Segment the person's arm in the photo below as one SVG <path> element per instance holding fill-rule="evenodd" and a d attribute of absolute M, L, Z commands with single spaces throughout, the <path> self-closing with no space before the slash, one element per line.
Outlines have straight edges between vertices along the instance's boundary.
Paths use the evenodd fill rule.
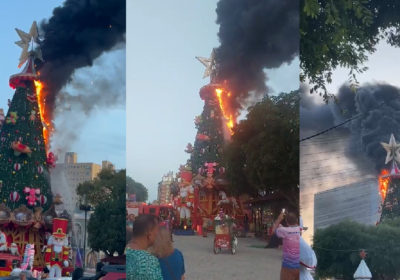
<path fill-rule="evenodd" d="M 281 223 L 284 217 L 284 213 L 281 213 L 278 217 L 273 226 L 273 228 L 272 232 L 275 233 L 276 233 L 276 230 L 280 227 L 280 223 Z"/>

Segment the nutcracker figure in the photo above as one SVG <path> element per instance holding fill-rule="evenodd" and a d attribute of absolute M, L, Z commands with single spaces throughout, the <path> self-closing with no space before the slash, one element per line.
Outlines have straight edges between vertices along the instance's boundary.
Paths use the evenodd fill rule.
<path fill-rule="evenodd" d="M 66 233 L 68 224 L 68 220 L 60 218 L 53 218 L 53 232 L 52 236 L 49 240 L 46 251 L 45 257 L 46 265 L 50 271 L 49 276 L 50 278 L 57 277 L 57 278 L 62 276 L 62 266 L 68 267 L 69 248 L 66 245 Z"/>
<path fill-rule="evenodd" d="M 190 221 L 191 216 L 191 212 L 194 200 L 194 190 L 193 186 L 189 184 L 186 184 L 181 187 L 179 196 L 181 201 L 177 203 L 180 207 L 180 217 L 181 223 L 185 220 L 187 221 L 187 225 L 191 226 L 191 219 Z"/>

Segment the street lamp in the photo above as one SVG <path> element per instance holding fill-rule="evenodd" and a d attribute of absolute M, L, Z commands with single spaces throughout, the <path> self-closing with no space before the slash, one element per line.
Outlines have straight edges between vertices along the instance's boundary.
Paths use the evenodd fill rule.
<path fill-rule="evenodd" d="M 79 209 L 85 213 L 84 216 L 84 237 L 83 254 L 83 270 L 85 270 L 86 266 L 86 239 L 87 233 L 86 229 L 87 225 L 87 212 L 93 211 L 93 209 L 90 205 L 84 204 L 80 204 L 79 207 Z M 86 203 L 86 200 L 85 201 Z"/>

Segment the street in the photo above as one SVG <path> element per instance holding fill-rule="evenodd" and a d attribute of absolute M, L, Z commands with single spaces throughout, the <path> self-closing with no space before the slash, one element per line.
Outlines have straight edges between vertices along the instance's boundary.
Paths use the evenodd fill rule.
<path fill-rule="evenodd" d="M 253 248 L 248 246 L 264 246 L 267 244 L 252 238 L 238 238 L 238 245 L 236 255 L 231 254 L 230 250 L 222 250 L 219 254 L 215 255 L 213 251 L 213 242 L 214 236 L 210 233 L 208 238 L 204 238 L 200 236 L 174 236 L 174 246 L 184 254 L 186 273 L 185 275 L 187 280 L 241 280 L 245 279 L 262 280 L 275 280 L 279 279 L 282 256 L 282 251 L 275 249 Z"/>

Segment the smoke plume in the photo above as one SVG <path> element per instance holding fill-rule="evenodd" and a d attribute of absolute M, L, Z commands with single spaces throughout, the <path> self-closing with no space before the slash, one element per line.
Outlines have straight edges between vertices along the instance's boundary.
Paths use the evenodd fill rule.
<path fill-rule="evenodd" d="M 375 169 L 379 172 L 384 168 L 386 153 L 380 143 L 388 143 L 391 134 L 394 134 L 395 138 L 400 140 L 400 100 L 395 98 L 399 96 L 400 92 L 399 88 L 386 84 L 366 84 L 359 88 L 356 94 L 346 84 L 341 87 L 336 95 L 338 100 L 338 104 L 332 103 L 327 105 L 323 103 L 318 104 L 313 101 L 307 91 L 303 91 L 300 106 L 300 115 L 301 137 L 305 137 L 313 133 L 326 129 L 342 122 L 345 120 L 361 113 L 366 113 L 357 118 L 347 125 L 342 127 L 341 131 L 349 133 L 349 139 L 354 140 L 357 144 L 358 149 L 362 151 L 367 158 L 375 165 Z M 382 105 L 378 106 L 384 102 L 391 100 L 391 101 Z M 351 150 L 356 147 L 346 147 Z M 352 155 L 357 151 L 353 150 Z"/>
<path fill-rule="evenodd" d="M 221 44 L 217 50 L 218 78 L 227 82 L 228 87 L 232 95 L 230 107 L 235 110 L 241 109 L 241 105 L 249 96 L 249 92 L 253 91 L 259 96 L 267 92 L 265 69 L 271 69 L 278 68 L 285 63 L 290 63 L 299 53 L 299 1 L 285 0 L 252 0 L 248 1 L 238 0 L 220 0 L 217 5 L 217 22 L 220 26 L 218 35 Z"/>
<path fill-rule="evenodd" d="M 86 115 L 95 108 L 104 108 L 109 107 L 110 101 L 119 102 L 125 102 L 125 97 L 113 98 L 112 93 L 126 96 L 117 81 L 112 82 L 110 76 L 116 77 L 110 74 L 113 69 L 105 68 L 98 72 L 95 80 L 90 73 L 86 75 L 86 84 L 90 85 L 93 80 L 97 86 L 83 87 L 82 79 L 73 74 L 79 69 L 93 66 L 94 61 L 104 53 L 117 50 L 125 47 L 126 15 L 126 0 L 66 0 L 62 6 L 54 9 L 52 17 L 42 22 L 40 26 L 41 34 L 44 38 L 41 44 L 42 52 L 45 62 L 36 61 L 43 85 L 42 93 L 46 101 L 45 110 L 46 121 L 50 123 L 54 120 L 55 114 L 65 108 L 56 111 L 57 107 L 65 104 L 59 100 L 67 99 L 71 106 L 71 110 L 81 109 Z M 66 93 L 64 88 L 71 84 L 71 94 Z M 117 73 L 125 77 L 125 68 Z M 113 62 L 125 66 L 125 59 L 119 62 Z M 72 92 L 77 93 L 74 97 Z"/>

